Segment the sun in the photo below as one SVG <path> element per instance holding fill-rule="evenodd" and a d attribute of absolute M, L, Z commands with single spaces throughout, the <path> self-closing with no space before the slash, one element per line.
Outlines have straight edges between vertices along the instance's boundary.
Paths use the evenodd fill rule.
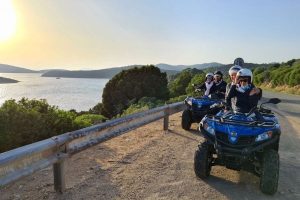
<path fill-rule="evenodd" d="M 16 16 L 12 1 L 10 0 L 0 0 L 0 42 L 3 41 L 5 41 L 9 39 L 13 36 L 16 31 Z"/>

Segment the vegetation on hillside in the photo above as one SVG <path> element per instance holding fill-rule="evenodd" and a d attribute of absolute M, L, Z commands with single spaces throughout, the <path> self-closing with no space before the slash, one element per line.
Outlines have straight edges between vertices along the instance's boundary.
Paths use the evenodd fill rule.
<path fill-rule="evenodd" d="M 193 84 L 200 84 L 205 82 L 205 73 L 217 70 L 223 71 L 225 80 L 229 80 L 227 75 L 228 69 L 233 65 L 226 65 L 216 68 L 211 68 L 202 70 L 196 69 L 186 69 L 175 75 L 170 76 L 168 82 L 166 73 L 162 73 L 159 68 L 149 65 L 122 71 L 113 77 L 106 85 L 103 91 L 102 101 L 86 112 L 82 112 L 78 113 L 74 110 L 66 111 L 58 109 L 58 107 L 49 105 L 45 100 L 29 100 L 24 98 L 19 101 L 11 100 L 6 101 L 0 108 L 0 152 L 28 144 L 60 134 L 78 129 L 102 122 L 108 119 L 120 117 L 166 104 L 182 101 L 188 96 L 199 96 L 203 94 L 194 92 Z M 300 60 L 293 59 L 285 63 L 265 64 L 246 64 L 246 67 L 252 69 L 254 76 L 254 83 L 263 88 L 274 88 L 300 94 Z"/>
<path fill-rule="evenodd" d="M 101 113 L 106 117 L 111 118 L 119 114 L 122 114 L 129 106 L 138 102 L 141 98 L 146 97 L 153 97 L 160 100 L 167 100 L 169 96 L 167 85 L 168 84 L 167 77 L 166 73 L 162 73 L 158 67 L 151 65 L 138 68 L 137 67 L 132 69 L 125 70 L 114 76 L 106 85 L 103 91 L 102 100 L 102 107 L 100 104 L 101 109 Z"/>
<path fill-rule="evenodd" d="M 187 94 L 191 93 L 191 83 L 193 83 L 198 84 L 203 82 L 203 76 L 205 79 L 205 74 L 202 70 L 194 69 L 196 68 L 192 69 L 188 68 L 177 74 L 172 77 L 168 85 L 168 88 L 170 92 L 170 97 L 172 98 Z M 196 76 L 197 78 L 195 79 L 194 77 Z"/>
<path fill-rule="evenodd" d="M 270 67 L 266 68 L 267 67 L 259 67 L 254 70 L 254 80 L 256 84 L 270 84 L 271 87 L 284 86 L 288 86 L 292 87 L 296 86 L 300 84 L 300 60 L 296 60 L 294 59 L 285 63 L 279 64 L 275 64 Z"/>
<path fill-rule="evenodd" d="M 61 110 L 54 106 L 49 105 L 45 100 L 29 100 L 23 97 L 20 101 L 8 100 L 0 107 L 0 152 L 6 151 L 11 149 L 45 139 L 60 134 L 86 127 L 98 122 L 105 120 L 104 116 L 94 115 L 83 115 L 79 116 L 74 112 Z"/>

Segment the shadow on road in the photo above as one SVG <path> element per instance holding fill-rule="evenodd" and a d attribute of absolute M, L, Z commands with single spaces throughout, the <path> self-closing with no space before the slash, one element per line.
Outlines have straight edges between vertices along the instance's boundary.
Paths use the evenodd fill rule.
<path fill-rule="evenodd" d="M 192 137 L 188 136 L 176 131 L 172 130 L 168 130 L 169 133 L 174 134 L 181 137 L 191 140 L 198 142 L 199 140 Z M 201 136 L 195 131 L 188 131 L 188 133 L 192 133 L 194 135 Z"/>

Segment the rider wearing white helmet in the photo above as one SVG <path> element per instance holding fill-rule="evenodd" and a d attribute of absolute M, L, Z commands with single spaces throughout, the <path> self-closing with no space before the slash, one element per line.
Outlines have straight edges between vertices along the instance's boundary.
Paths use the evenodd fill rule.
<path fill-rule="evenodd" d="M 214 77 L 213 73 L 207 73 L 205 77 L 205 81 L 209 81 L 209 82 L 213 81 L 213 75 Z"/>
<path fill-rule="evenodd" d="M 227 96 L 226 97 L 226 110 L 232 108 L 236 111 L 246 113 L 250 111 L 253 107 L 257 106 L 258 101 L 261 97 L 262 92 L 261 89 L 255 88 L 255 87 L 252 82 L 253 78 L 253 76 L 251 70 L 245 68 L 238 71 L 236 77 L 236 82 L 233 84 L 231 86 Z M 236 108 L 233 108 L 232 103 L 232 98 L 236 98 L 235 107 Z"/>
<path fill-rule="evenodd" d="M 239 67 L 241 66 L 235 65 L 231 67 L 228 72 L 229 75 L 231 80 L 231 83 L 228 83 L 226 87 L 226 95 L 227 97 L 230 88 L 232 84 L 235 84 L 237 72 L 243 68 Z"/>
<path fill-rule="evenodd" d="M 233 65 L 229 70 L 229 72 L 228 70 L 229 76 L 231 80 L 231 82 L 227 84 L 226 88 L 225 99 L 228 95 L 229 91 L 231 87 L 231 85 L 236 84 L 236 75 L 239 70 L 241 70 L 244 65 L 244 60 L 241 58 L 239 57 L 235 59 Z M 236 97 L 233 97 L 232 100 L 232 108 L 235 109 L 236 99 Z"/>
<path fill-rule="evenodd" d="M 213 80 L 214 80 L 214 74 L 212 73 L 207 73 L 205 77 L 205 83 L 204 83 L 198 87 L 198 89 L 206 91 L 204 93 L 204 95 L 208 96 L 210 94 L 214 93 L 216 89 L 216 88 L 215 84 Z"/>

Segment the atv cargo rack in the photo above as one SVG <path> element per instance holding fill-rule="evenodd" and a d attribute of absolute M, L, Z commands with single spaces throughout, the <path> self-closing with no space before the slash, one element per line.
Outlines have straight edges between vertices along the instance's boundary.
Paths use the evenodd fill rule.
<path fill-rule="evenodd" d="M 273 121 L 258 121 L 260 120 L 252 121 L 244 121 L 231 119 L 225 118 L 221 116 L 207 115 L 207 117 L 213 120 L 221 123 L 225 123 L 235 125 L 255 126 L 270 127 L 272 127 L 276 125 L 276 122 L 272 120 Z M 243 112 L 242 114 L 244 114 Z M 227 115 L 226 117 L 228 117 Z"/>

